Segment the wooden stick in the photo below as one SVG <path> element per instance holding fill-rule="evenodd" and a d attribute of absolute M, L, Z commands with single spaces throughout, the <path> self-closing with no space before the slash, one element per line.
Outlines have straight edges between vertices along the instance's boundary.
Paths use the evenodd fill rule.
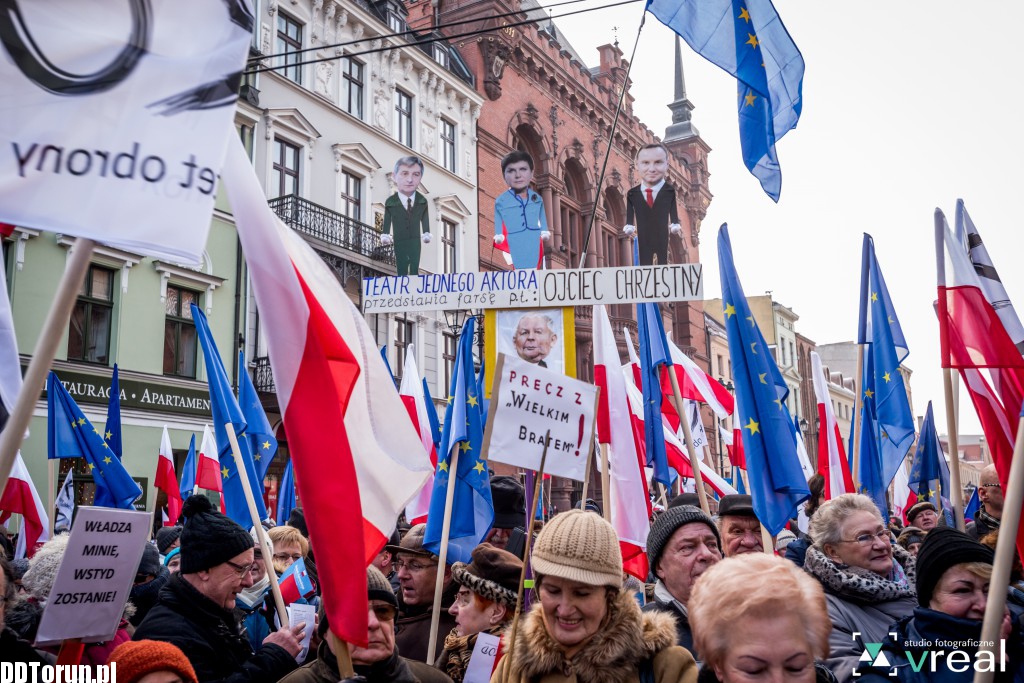
<path fill-rule="evenodd" d="M 22 387 L 4 429 L 0 434 L 0 493 L 5 489 L 17 454 L 46 381 L 47 376 L 61 341 L 89 265 L 95 244 L 93 240 L 78 238 L 72 247 L 51 308 L 40 332 L 34 353 L 26 370 Z"/>
<path fill-rule="evenodd" d="M 519 583 L 516 606 L 510 631 L 509 648 L 505 656 L 509 657 L 509 666 L 504 668 L 506 672 L 510 672 L 513 660 L 512 656 L 514 651 L 519 621 L 522 609 L 527 571 L 532 547 L 533 531 L 535 524 L 535 519 L 531 517 L 525 540 L 524 561 Z M 542 482 L 548 448 L 551 438 L 549 429 L 546 434 L 545 441 L 539 468 L 536 473 L 534 488 L 534 500 L 539 494 L 539 488 Z"/>
<path fill-rule="evenodd" d="M 773 538 L 764 525 L 759 523 L 759 528 L 760 528 L 763 552 L 768 555 L 774 555 L 774 545 Z"/>
<path fill-rule="evenodd" d="M 250 514 L 264 558 L 264 562 L 270 581 L 271 588 L 282 629 L 289 629 L 289 621 L 275 570 L 273 566 L 273 551 L 262 525 L 255 503 L 254 497 L 243 461 L 234 427 L 231 423 L 226 423 L 225 427 L 238 473 L 239 479 L 242 484 Z"/>
<path fill-rule="evenodd" d="M 855 400 L 853 420 L 853 449 L 852 474 L 855 490 L 860 490 L 859 471 L 860 451 L 861 414 L 863 406 L 863 383 L 864 345 L 857 344 L 857 366 L 855 380 Z M 821 438 L 819 428 L 819 439 Z"/>
<path fill-rule="evenodd" d="M 48 503 L 49 525 L 49 537 L 52 538 L 54 534 L 56 513 L 55 496 L 55 470 L 54 459 L 48 458 L 47 462 L 48 468 Z"/>
<path fill-rule="evenodd" d="M 673 396 L 676 410 L 683 428 L 685 443 L 695 481 L 696 490 L 699 498 L 700 506 L 704 513 L 710 515 L 710 509 L 698 460 L 692 441 L 692 436 L 689 424 L 689 416 L 684 404 L 674 369 L 669 368 L 668 373 L 673 391 Z"/>
<path fill-rule="evenodd" d="M 585 474 L 582 487 L 581 509 L 585 509 L 589 488 L 589 484 L 593 467 L 593 448 L 588 453 L 585 468 Z"/>
<path fill-rule="evenodd" d="M 458 459 L 461 448 L 457 447 L 453 449 L 449 464 L 444 513 L 440 543 L 438 568 L 433 603 L 426 662 L 428 666 L 433 666 L 438 632 L 445 571 L 450 533 L 452 511 L 455 489 L 455 484 L 458 468 Z"/>
<path fill-rule="evenodd" d="M 609 463 L 608 448 L 608 444 L 600 444 L 602 466 L 601 470 L 602 488 L 602 505 L 603 515 L 606 520 L 611 522 L 610 480 Z"/>
<path fill-rule="evenodd" d="M 328 636 L 338 664 L 339 673 L 342 680 L 355 677 L 354 667 L 346 641 L 339 638 L 332 632 L 328 629 Z"/>
<path fill-rule="evenodd" d="M 1015 544 L 1019 529 L 1021 511 L 1024 504 L 1024 442 L 1024 418 L 1020 418 L 1018 425 L 1015 446 L 1004 499 L 1003 514 L 999 529 L 999 541 L 996 546 L 993 567 L 980 640 L 983 644 L 978 650 L 989 650 L 993 655 L 993 663 L 1000 650 L 996 645 L 1006 606 L 1007 588 L 1009 584 L 1013 561 L 1017 551 Z M 983 672 L 979 670 L 974 677 L 975 683 L 986 683 L 993 680 L 993 671 Z"/>
<path fill-rule="evenodd" d="M 965 531 L 964 507 L 960 473 L 960 464 L 958 450 L 958 437 L 956 419 L 953 405 L 954 401 L 953 393 L 952 372 L 951 368 L 944 368 L 944 387 L 947 421 L 950 481 L 951 490 L 949 494 L 950 500 L 953 507 L 956 528 Z M 1011 538 L 1015 538 L 1015 534 Z"/>

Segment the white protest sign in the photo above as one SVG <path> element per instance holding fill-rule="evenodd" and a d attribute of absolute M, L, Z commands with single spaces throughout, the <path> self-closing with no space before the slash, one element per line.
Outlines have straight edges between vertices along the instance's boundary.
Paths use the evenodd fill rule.
<path fill-rule="evenodd" d="M 500 637 L 480 631 L 477 637 L 476 642 L 464 675 L 463 683 L 489 683 L 494 667 L 494 662 L 500 642 Z"/>
<path fill-rule="evenodd" d="M 109 508 L 84 506 L 79 508 L 63 558 L 45 606 L 36 637 L 36 646 L 52 644 L 71 638 L 79 638 L 85 642 L 104 642 L 110 640 L 116 632 L 149 535 L 152 518 L 149 513 Z"/>
<path fill-rule="evenodd" d="M 702 265 L 690 264 L 579 269 L 493 271 L 363 278 L 363 313 L 492 308 L 530 308 L 584 306 L 602 304 L 703 300 Z"/>
<path fill-rule="evenodd" d="M 296 655 L 296 661 L 301 664 L 305 659 L 307 655 L 312 634 L 315 626 L 316 608 L 312 605 L 295 603 L 287 606 L 289 624 L 293 626 L 304 622 L 304 630 L 300 645 L 301 649 L 298 655 Z"/>
<path fill-rule="evenodd" d="M 598 387 L 511 356 L 499 353 L 485 442 L 485 454 L 487 459 L 533 470 L 539 470 L 546 435 L 550 429 L 550 440 L 544 473 L 581 481 L 585 478 L 587 459 L 594 442 L 594 423 L 597 407 Z"/>
<path fill-rule="evenodd" d="M 0 179 L 0 221 L 92 239 L 127 250 L 187 264 L 201 263 L 214 204 L 216 187 L 232 125 L 237 95 L 255 21 L 249 2 L 110 0 L 49 0 L 45 2 L 22 2 L 0 12 Z"/>

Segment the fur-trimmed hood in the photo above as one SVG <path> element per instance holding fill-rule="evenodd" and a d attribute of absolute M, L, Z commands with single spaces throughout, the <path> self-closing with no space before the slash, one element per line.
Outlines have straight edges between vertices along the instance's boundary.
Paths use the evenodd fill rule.
<path fill-rule="evenodd" d="M 892 549 L 894 562 L 899 565 L 906 577 L 906 583 L 893 581 L 882 577 L 871 571 L 834 562 L 818 549 L 812 546 L 807 550 L 804 569 L 821 582 L 826 591 L 842 598 L 870 604 L 905 598 L 916 598 L 916 564 L 913 556 L 899 545 L 894 545 Z"/>
<path fill-rule="evenodd" d="M 621 590 L 611 602 L 605 622 L 595 635 L 570 660 L 566 659 L 564 649 L 547 633 L 539 601 L 533 606 L 520 625 L 513 653 L 511 680 L 535 680 L 547 674 L 558 673 L 570 678 L 574 672 L 577 680 L 592 683 L 621 683 L 635 678 L 639 664 L 652 658 L 661 651 L 676 644 L 676 631 L 674 618 L 669 614 L 653 612 L 642 613 L 633 596 Z M 510 648 L 511 632 L 506 632 L 504 646 L 506 653 Z"/>

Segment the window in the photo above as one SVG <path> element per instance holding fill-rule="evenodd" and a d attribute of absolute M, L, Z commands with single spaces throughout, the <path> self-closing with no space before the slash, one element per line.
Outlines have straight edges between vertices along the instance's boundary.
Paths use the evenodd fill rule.
<path fill-rule="evenodd" d="M 398 142 L 412 148 L 412 114 L 413 110 L 412 105 L 412 97 L 400 89 L 396 89 L 394 101 L 395 103 L 395 129 Z"/>
<path fill-rule="evenodd" d="M 718 373 L 720 377 L 724 375 L 724 366 L 723 357 L 720 353 L 717 357 Z"/>
<path fill-rule="evenodd" d="M 395 33 L 402 33 L 407 30 L 405 21 L 397 12 L 388 12 L 388 27 Z"/>
<path fill-rule="evenodd" d="M 442 164 L 445 168 L 453 173 L 456 173 L 456 127 L 454 123 L 442 118 L 440 121 L 440 134 L 441 142 Z"/>
<path fill-rule="evenodd" d="M 302 67 L 298 64 L 303 59 L 299 52 L 302 48 L 302 26 L 292 18 L 282 12 L 278 12 L 277 29 L 275 52 L 280 55 L 277 65 L 285 68 L 278 69 L 278 73 L 295 82 L 301 84 Z"/>
<path fill-rule="evenodd" d="M 442 45 L 435 43 L 433 47 L 433 59 L 445 68 L 450 68 L 450 58 L 447 46 Z"/>
<path fill-rule="evenodd" d="M 300 181 L 299 167 L 300 151 L 299 147 L 290 144 L 275 137 L 273 160 L 273 170 L 270 191 L 275 197 L 299 194 Z"/>
<path fill-rule="evenodd" d="M 442 240 L 443 262 L 443 273 L 454 273 L 457 271 L 456 250 L 456 237 L 457 227 L 455 223 L 447 219 L 442 219 Z"/>
<path fill-rule="evenodd" d="M 195 378 L 196 372 L 197 338 L 195 325 L 192 317 L 191 304 L 198 304 L 200 295 L 196 292 L 171 285 L 166 290 L 165 305 L 165 336 L 163 370 L 165 375 L 170 375 Z"/>
<path fill-rule="evenodd" d="M 396 318 L 397 327 L 395 343 L 396 353 L 396 381 L 401 382 L 402 374 L 404 370 L 408 347 L 414 342 L 414 322 L 403 318 Z"/>
<path fill-rule="evenodd" d="M 252 162 L 253 156 L 254 126 L 250 125 L 244 124 L 239 124 L 238 129 L 239 136 L 246 151 L 248 157 Z"/>
<path fill-rule="evenodd" d="M 343 67 L 343 76 L 345 91 L 345 110 L 350 114 L 361 120 L 363 116 L 364 63 L 351 58 L 345 58 Z"/>
<path fill-rule="evenodd" d="M 91 363 L 108 364 L 112 320 L 114 271 L 97 265 L 90 265 L 70 320 L 68 344 L 68 359 Z"/>
<path fill-rule="evenodd" d="M 455 335 L 448 333 L 443 333 L 443 351 L 444 379 L 445 382 L 444 387 L 444 392 L 450 392 L 451 382 L 454 375 L 454 371 L 457 352 L 457 339 Z"/>
<path fill-rule="evenodd" d="M 361 204 L 362 192 L 362 178 L 351 174 L 346 171 L 342 171 L 341 210 L 342 214 L 354 220 L 361 220 L 362 214 Z"/>

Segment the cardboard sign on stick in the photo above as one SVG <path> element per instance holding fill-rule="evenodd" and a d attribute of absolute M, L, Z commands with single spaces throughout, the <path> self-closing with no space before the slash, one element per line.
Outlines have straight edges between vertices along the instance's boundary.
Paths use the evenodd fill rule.
<path fill-rule="evenodd" d="M 41 619 L 35 644 L 40 646 L 58 643 L 66 639 L 77 638 L 85 642 L 106 642 L 115 635 L 148 538 L 151 524 L 151 514 L 138 511 L 86 506 L 79 508 L 65 552 Z"/>
<path fill-rule="evenodd" d="M 490 419 L 485 436 L 484 452 L 488 459 L 533 470 L 539 469 L 546 433 L 550 430 L 550 442 L 546 470 L 549 474 L 581 481 L 587 477 L 586 465 L 589 452 L 593 448 L 595 419 L 598 397 L 598 387 L 511 356 L 500 354 L 490 410 Z"/>

